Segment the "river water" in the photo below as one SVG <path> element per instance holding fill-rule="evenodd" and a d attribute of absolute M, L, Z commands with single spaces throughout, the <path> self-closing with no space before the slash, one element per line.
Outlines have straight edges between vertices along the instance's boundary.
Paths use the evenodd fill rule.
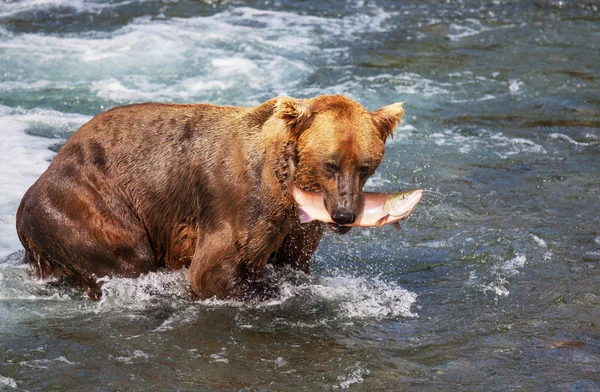
<path fill-rule="evenodd" d="M 600 391 L 600 3 L 589 1 L 282 1 L 25 0 L 0 2 L 0 390 L 162 390 L 363 390 L 367 391 L 520 390 Z M 386 159 L 367 187 L 375 192 L 422 187 L 427 193 L 401 234 L 390 228 L 353 230 L 345 237 L 328 233 L 314 256 L 311 276 L 278 272 L 283 294 L 270 302 L 194 301 L 189 295 L 186 271 L 161 271 L 134 279 L 108 279 L 101 302 L 93 302 L 74 289 L 29 278 L 14 226 L 17 204 L 69 135 L 94 115 L 113 106 L 143 101 L 198 102 L 251 106 L 281 94 L 303 98 L 332 93 L 347 95 L 371 109 L 404 100 L 407 117 L 388 145 Z"/>

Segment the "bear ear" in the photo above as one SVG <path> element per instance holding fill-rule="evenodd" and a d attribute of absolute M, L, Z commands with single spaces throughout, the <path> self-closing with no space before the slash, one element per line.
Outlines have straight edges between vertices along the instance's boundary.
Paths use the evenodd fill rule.
<path fill-rule="evenodd" d="M 381 108 L 375 111 L 371 112 L 372 119 L 374 124 L 380 133 L 381 138 L 385 141 L 389 136 L 393 136 L 393 131 L 399 123 L 401 123 L 404 113 L 403 102 L 399 102 Z"/>
<path fill-rule="evenodd" d="M 300 100 L 288 97 L 285 97 L 278 100 L 275 106 L 275 111 L 274 113 L 276 117 L 284 121 L 285 125 L 294 137 L 298 137 L 303 130 L 308 126 L 308 121 L 311 117 L 312 113 L 309 107 L 305 103 Z"/>

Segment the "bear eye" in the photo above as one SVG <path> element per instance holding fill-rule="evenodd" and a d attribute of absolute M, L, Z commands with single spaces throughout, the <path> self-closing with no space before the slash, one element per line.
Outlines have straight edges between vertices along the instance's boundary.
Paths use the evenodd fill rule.
<path fill-rule="evenodd" d="M 335 161 L 329 161 L 325 163 L 325 167 L 326 171 L 332 174 L 334 174 L 338 172 L 338 167 Z"/>
<path fill-rule="evenodd" d="M 364 165 L 366 166 L 361 166 L 359 169 L 359 173 L 362 178 L 366 177 L 369 175 L 370 171 L 370 166 L 368 166 Z"/>

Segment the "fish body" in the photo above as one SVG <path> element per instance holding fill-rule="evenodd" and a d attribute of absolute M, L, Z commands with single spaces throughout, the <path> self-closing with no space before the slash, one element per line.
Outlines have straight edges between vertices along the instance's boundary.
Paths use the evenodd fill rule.
<path fill-rule="evenodd" d="M 408 191 L 397 193 L 381 193 L 365 192 L 365 199 L 363 211 L 356 219 L 354 223 L 343 226 L 360 227 L 380 227 L 387 224 L 395 224 L 409 216 L 414 211 L 424 192 L 422 189 Z M 323 203 L 323 197 L 321 193 L 304 191 L 293 185 L 292 195 L 298 206 L 300 223 L 305 223 L 310 222 L 315 220 L 328 223 L 334 223 Z"/>

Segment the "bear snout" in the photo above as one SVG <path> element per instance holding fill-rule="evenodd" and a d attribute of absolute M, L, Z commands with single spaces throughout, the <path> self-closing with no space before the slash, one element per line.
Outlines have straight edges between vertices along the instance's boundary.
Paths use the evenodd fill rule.
<path fill-rule="evenodd" d="M 333 209 L 331 217 L 334 222 L 340 225 L 351 224 L 355 222 L 356 218 L 356 214 L 351 210 L 343 208 Z"/>

